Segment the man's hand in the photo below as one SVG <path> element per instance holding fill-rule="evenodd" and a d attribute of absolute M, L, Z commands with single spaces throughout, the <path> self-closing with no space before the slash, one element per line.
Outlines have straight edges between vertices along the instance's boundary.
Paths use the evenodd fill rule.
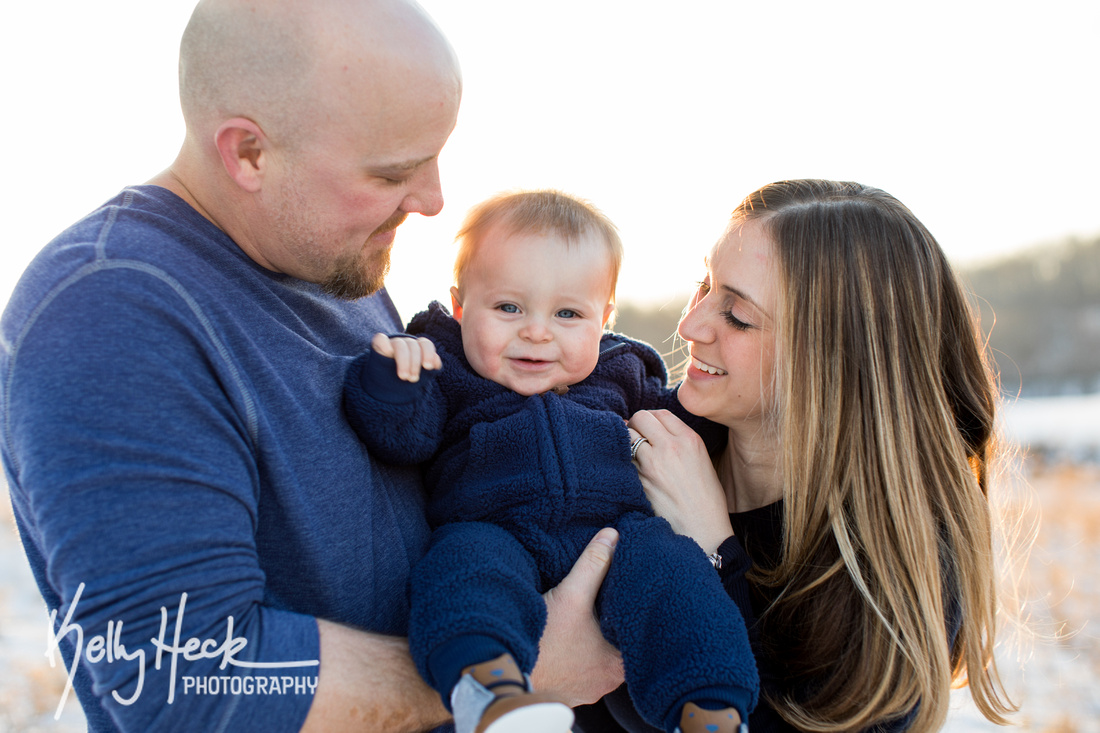
<path fill-rule="evenodd" d="M 371 345 L 375 352 L 395 360 L 397 375 L 401 380 L 414 383 L 419 381 L 421 369 L 432 370 L 440 369 L 442 364 L 432 341 L 426 338 L 412 338 L 400 337 L 392 338 L 382 333 L 377 333 L 372 339 Z"/>
<path fill-rule="evenodd" d="M 568 574 L 559 585 L 544 594 L 548 613 L 548 621 L 540 643 L 538 662 L 532 674 L 532 684 L 535 689 L 552 691 L 561 695 L 570 706 L 593 703 L 620 686 L 624 680 L 621 654 L 603 638 L 593 610 L 596 596 L 610 566 L 618 534 L 614 529 L 604 528 L 593 538 Z"/>

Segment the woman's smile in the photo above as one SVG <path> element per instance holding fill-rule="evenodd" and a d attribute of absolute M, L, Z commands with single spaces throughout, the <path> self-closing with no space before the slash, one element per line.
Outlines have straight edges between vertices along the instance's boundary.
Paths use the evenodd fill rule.
<path fill-rule="evenodd" d="M 713 376 L 725 376 L 728 372 L 717 367 L 707 364 L 692 356 L 691 363 L 692 367 L 697 370 Z"/>

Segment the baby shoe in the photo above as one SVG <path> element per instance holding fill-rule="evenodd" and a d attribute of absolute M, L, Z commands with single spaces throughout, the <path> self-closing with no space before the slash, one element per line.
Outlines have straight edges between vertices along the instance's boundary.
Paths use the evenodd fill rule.
<path fill-rule="evenodd" d="M 748 733 L 748 728 L 746 724 L 740 721 L 740 716 L 735 708 L 727 708 L 719 710 L 706 710 L 688 701 L 682 710 L 680 724 L 676 729 L 676 733 Z"/>
<path fill-rule="evenodd" d="M 511 655 L 503 654 L 495 659 L 463 668 L 462 676 L 451 697 L 456 733 L 570 733 L 574 717 L 571 708 L 553 694 L 531 692 L 529 677 L 522 673 Z"/>

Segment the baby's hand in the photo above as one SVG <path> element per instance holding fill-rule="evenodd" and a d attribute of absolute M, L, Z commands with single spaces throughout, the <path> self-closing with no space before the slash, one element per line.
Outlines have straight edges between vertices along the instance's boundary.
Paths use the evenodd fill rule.
<path fill-rule="evenodd" d="M 391 338 L 381 332 L 372 338 L 372 347 L 375 352 L 395 360 L 397 375 L 402 381 L 415 382 L 419 381 L 421 369 L 432 370 L 440 369 L 442 364 L 432 341 L 426 338 L 411 338 L 403 337 Z"/>

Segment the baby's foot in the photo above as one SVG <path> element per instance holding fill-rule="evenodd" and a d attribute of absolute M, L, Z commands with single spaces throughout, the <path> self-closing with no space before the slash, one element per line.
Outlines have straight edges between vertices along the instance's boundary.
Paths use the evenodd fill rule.
<path fill-rule="evenodd" d="M 747 727 L 743 727 L 739 712 L 734 708 L 727 708 L 719 710 L 707 710 L 700 707 L 691 702 L 687 702 L 682 710 L 680 723 L 676 733 L 736 733 L 747 730 Z"/>
<path fill-rule="evenodd" d="M 452 694 L 452 703 L 455 717 L 456 733 L 569 733 L 574 717 L 572 710 L 559 698 L 549 693 L 537 693 L 530 690 L 529 682 L 509 653 L 495 659 L 464 668 L 462 678 Z"/>

